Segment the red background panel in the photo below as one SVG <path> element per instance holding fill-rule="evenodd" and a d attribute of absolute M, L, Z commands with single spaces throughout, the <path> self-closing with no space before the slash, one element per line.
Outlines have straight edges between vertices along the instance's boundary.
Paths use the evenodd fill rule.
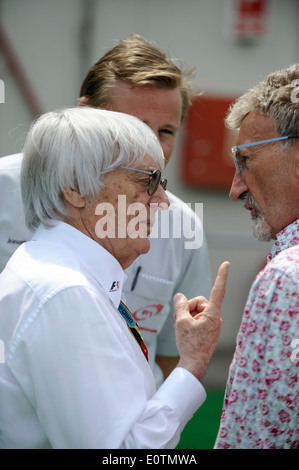
<path fill-rule="evenodd" d="M 267 0 L 234 0 L 232 5 L 233 9 L 231 17 L 233 21 L 232 22 L 232 28 L 235 35 L 241 38 L 244 37 L 255 37 L 264 35 L 266 31 L 266 25 L 268 5 L 269 1 Z"/>
<path fill-rule="evenodd" d="M 181 166 L 181 173 L 183 182 L 188 185 L 203 188 L 229 189 L 234 173 L 234 168 L 233 159 L 231 153 L 231 148 L 235 143 L 235 137 L 234 133 L 226 129 L 224 122 L 226 115 L 231 104 L 235 101 L 236 97 L 227 97 L 209 96 L 203 95 L 194 100 L 188 111 L 183 129 L 183 142 Z"/>

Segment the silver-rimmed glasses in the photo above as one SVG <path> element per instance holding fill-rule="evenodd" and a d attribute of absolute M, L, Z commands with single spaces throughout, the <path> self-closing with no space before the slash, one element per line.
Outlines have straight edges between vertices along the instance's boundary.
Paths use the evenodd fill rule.
<path fill-rule="evenodd" d="M 238 158 L 237 154 L 238 150 L 242 149 L 243 148 L 247 148 L 253 146 L 264 144 L 271 142 L 286 140 L 286 139 L 299 138 L 299 135 L 293 135 L 289 136 L 284 136 L 265 140 L 249 143 L 242 145 L 236 146 L 232 148 L 232 153 L 237 174 L 241 174 L 244 169 L 242 165 L 238 162 Z"/>
<path fill-rule="evenodd" d="M 150 175 L 150 176 L 147 187 L 147 195 L 152 196 L 157 190 L 160 183 L 164 191 L 165 190 L 166 190 L 167 183 L 167 179 L 161 179 L 161 171 L 159 170 L 154 170 L 153 172 L 139 169 L 122 166 L 118 167 L 127 170 L 134 171 Z"/>

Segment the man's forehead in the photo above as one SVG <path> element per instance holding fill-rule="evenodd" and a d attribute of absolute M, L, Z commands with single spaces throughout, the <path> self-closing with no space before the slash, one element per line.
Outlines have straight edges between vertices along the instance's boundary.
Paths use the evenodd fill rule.
<path fill-rule="evenodd" d="M 261 114 L 257 112 L 251 112 L 246 116 L 242 122 L 237 138 L 236 145 L 243 145 L 247 143 L 263 140 L 277 136 L 277 131 L 274 122 L 270 116 L 266 116 Z"/>
<path fill-rule="evenodd" d="M 118 82 L 111 91 L 111 96 L 107 101 L 107 105 L 109 109 L 134 115 L 145 121 L 154 113 L 164 116 L 172 121 L 178 121 L 179 122 L 182 109 L 182 99 L 179 89 L 164 89 L 157 88 L 151 85 L 142 85 L 134 87 L 131 84 L 123 82 Z"/>

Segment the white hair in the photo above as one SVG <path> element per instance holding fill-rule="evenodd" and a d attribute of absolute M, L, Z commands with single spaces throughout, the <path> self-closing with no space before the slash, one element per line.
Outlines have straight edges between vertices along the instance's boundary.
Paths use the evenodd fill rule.
<path fill-rule="evenodd" d="M 38 118 L 32 125 L 27 137 L 24 148 L 24 155 L 21 173 L 21 188 L 26 224 L 30 230 L 36 229 L 39 224 L 50 225 L 52 220 L 60 219 L 62 215 L 69 215 L 64 205 L 62 194 L 65 188 L 70 187 L 86 197 L 90 197 L 100 192 L 103 184 L 101 180 L 105 174 L 114 170 L 122 165 L 136 166 L 140 163 L 146 154 L 150 155 L 162 171 L 164 167 L 164 156 L 158 140 L 151 129 L 136 117 L 121 113 L 87 107 L 75 107 L 47 113 Z"/>

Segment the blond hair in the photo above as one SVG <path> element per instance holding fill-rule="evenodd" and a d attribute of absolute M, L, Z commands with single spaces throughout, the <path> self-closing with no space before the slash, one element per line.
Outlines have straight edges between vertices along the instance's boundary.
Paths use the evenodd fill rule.
<path fill-rule="evenodd" d="M 147 85 L 162 89 L 174 89 L 178 88 L 182 97 L 182 109 L 181 120 L 183 120 L 187 109 L 191 102 L 192 92 L 190 82 L 194 72 L 194 68 L 184 72 L 182 68 L 175 64 L 173 60 L 168 59 L 163 51 L 139 35 L 133 34 L 128 38 L 121 41 L 115 47 L 110 50 L 92 66 L 82 84 L 80 92 L 80 97 L 87 97 L 89 105 L 97 107 L 105 107 L 117 82 L 122 81 L 129 84 L 133 87 Z"/>

